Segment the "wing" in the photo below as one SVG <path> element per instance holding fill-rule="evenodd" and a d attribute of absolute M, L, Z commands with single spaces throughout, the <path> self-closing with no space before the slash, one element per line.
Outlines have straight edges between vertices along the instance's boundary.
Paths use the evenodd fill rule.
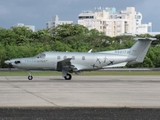
<path fill-rule="evenodd" d="M 77 71 L 77 68 L 73 65 L 71 63 L 71 59 L 73 58 L 67 58 L 67 59 L 57 62 L 57 71 L 63 71 L 61 70 L 69 71 L 74 72 L 72 71 Z"/>

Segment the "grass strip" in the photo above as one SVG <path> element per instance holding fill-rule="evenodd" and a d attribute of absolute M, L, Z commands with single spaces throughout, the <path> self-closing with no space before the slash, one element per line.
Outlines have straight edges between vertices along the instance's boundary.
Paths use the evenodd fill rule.
<path fill-rule="evenodd" d="M 117 76 L 120 75 L 127 76 L 134 75 L 132 76 L 141 75 L 155 75 L 159 76 L 160 75 L 160 71 L 93 71 L 89 72 L 83 72 L 79 75 L 82 76 L 101 76 L 99 75 L 103 76 L 112 75 L 116 76 L 117 74 Z M 0 76 L 28 76 L 28 72 L 26 71 L 13 71 L 9 72 L 0 72 Z M 32 75 L 35 76 L 57 76 L 61 75 L 61 72 L 51 71 L 46 71 L 42 72 L 32 72 Z M 76 74 L 71 74 L 74 75 Z"/>

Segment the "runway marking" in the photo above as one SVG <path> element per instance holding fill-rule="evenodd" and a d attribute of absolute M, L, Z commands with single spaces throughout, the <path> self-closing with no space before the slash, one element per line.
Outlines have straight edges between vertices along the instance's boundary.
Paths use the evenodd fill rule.
<path fill-rule="evenodd" d="M 30 94 L 32 94 L 32 95 L 37 97 L 53 105 L 54 106 L 58 107 L 58 105 L 48 100 L 44 99 L 44 98 L 37 95 L 29 91 L 18 86 L 14 85 L 11 83 L 10 83 L 8 78 L 6 77 L 5 77 L 7 81 L 7 83 L 14 87 L 15 88 L 21 89 L 22 90 Z"/>

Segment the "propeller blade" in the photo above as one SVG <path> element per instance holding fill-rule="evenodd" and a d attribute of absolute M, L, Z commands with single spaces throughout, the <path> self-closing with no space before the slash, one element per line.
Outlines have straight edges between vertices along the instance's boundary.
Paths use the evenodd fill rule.
<path fill-rule="evenodd" d="M 10 60 L 6 60 L 5 63 L 7 64 L 11 64 L 11 61 Z"/>
<path fill-rule="evenodd" d="M 5 63 L 9 65 L 8 66 L 9 71 L 11 71 L 12 64 L 10 60 L 6 60 Z"/>

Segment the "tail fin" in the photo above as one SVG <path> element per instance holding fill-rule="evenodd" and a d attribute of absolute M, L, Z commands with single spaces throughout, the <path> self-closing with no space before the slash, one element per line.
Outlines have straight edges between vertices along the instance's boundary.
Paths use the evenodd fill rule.
<path fill-rule="evenodd" d="M 145 57 L 148 50 L 152 41 L 157 39 L 155 38 L 136 38 L 133 40 L 138 40 L 130 49 L 130 55 L 137 57 L 136 58 L 134 62 L 143 62 L 144 58 Z"/>

